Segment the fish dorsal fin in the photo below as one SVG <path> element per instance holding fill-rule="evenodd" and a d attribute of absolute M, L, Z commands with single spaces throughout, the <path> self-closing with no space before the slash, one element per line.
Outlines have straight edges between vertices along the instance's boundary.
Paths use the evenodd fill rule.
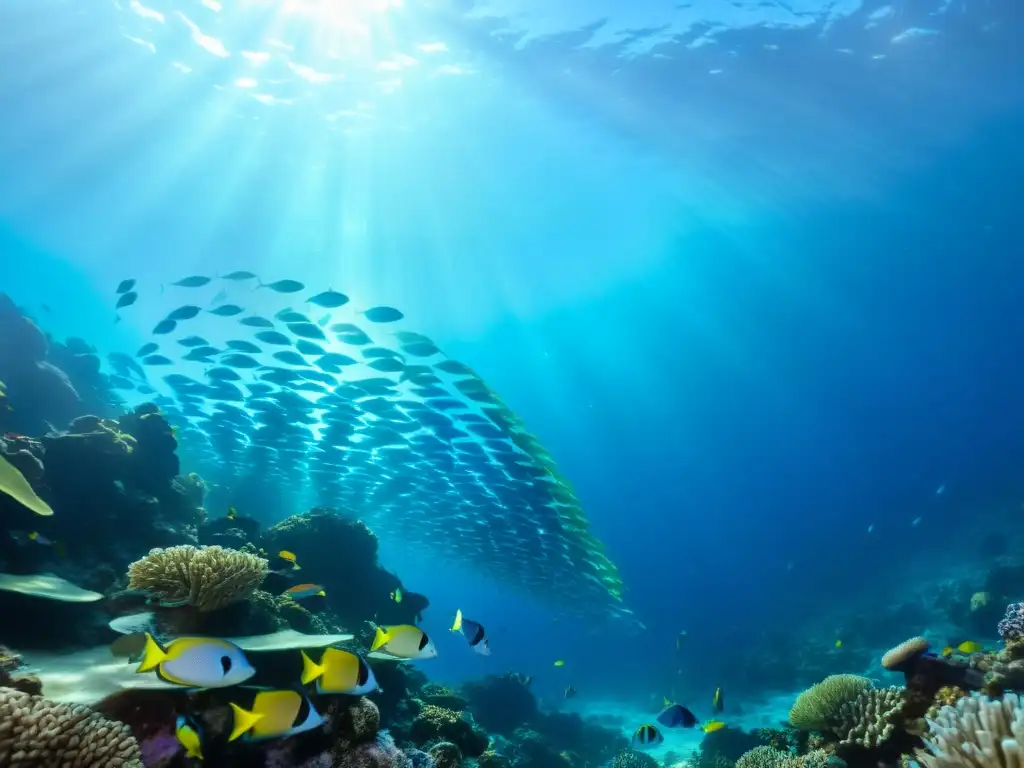
<path fill-rule="evenodd" d="M 462 616 L 461 609 L 458 609 L 453 624 L 450 631 L 459 631 L 462 626 Z"/>
<path fill-rule="evenodd" d="M 672 703 L 667 697 L 663 697 L 663 707 L 667 708 L 673 705 L 673 701 Z"/>
<path fill-rule="evenodd" d="M 263 714 L 254 713 L 244 709 L 233 703 L 230 704 L 234 714 L 234 726 L 228 740 L 231 741 L 235 740 L 242 736 L 253 728 L 257 722 L 263 718 Z"/>

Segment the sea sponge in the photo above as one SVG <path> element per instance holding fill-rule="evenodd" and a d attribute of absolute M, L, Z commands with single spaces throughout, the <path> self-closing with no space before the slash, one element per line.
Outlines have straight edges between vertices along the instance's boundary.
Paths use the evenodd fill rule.
<path fill-rule="evenodd" d="M 0 766 L 7 768 L 143 768 L 139 747 L 128 726 L 108 720 L 85 707 L 53 703 L 41 697 L 6 688 L 0 688 Z"/>
<path fill-rule="evenodd" d="M 884 654 L 881 661 L 883 668 L 892 671 L 902 671 L 908 662 L 928 651 L 930 643 L 923 637 L 913 637 L 894 647 Z"/>
<path fill-rule="evenodd" d="M 260 585 L 268 570 L 268 561 L 257 556 L 218 546 L 199 547 L 184 545 L 164 549 L 155 548 L 142 558 L 129 565 L 129 589 L 144 591 L 156 597 L 165 605 L 191 605 L 204 612 L 212 611 L 248 597 Z"/>
<path fill-rule="evenodd" d="M 862 691 L 855 700 L 844 703 L 840 708 L 840 725 L 833 727 L 833 731 L 842 737 L 842 744 L 854 744 L 868 748 L 878 747 L 894 733 L 905 699 L 903 689 L 896 687 L 884 689 L 870 689 Z"/>
<path fill-rule="evenodd" d="M 871 688 L 871 681 L 861 676 L 847 674 L 831 675 L 798 695 L 789 714 L 790 723 L 799 730 L 828 731 L 842 725 L 842 709 L 844 705 L 855 700 L 863 692 Z"/>
<path fill-rule="evenodd" d="M 989 701 L 981 694 L 974 693 L 967 697 L 960 699 L 954 707 L 947 706 L 942 708 L 935 719 L 929 722 L 929 732 L 925 737 L 926 750 L 917 750 L 916 757 L 922 768 L 1013 768 L 1021 764 L 1022 745 L 1024 745 L 1024 706 L 1017 695 L 1009 694 L 999 701 Z"/>

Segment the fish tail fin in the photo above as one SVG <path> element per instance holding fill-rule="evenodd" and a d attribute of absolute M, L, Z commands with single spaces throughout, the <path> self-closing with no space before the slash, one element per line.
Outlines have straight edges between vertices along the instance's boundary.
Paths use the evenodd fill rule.
<path fill-rule="evenodd" d="M 461 609 L 458 609 L 452 626 L 450 631 L 460 631 L 462 627 L 462 616 Z"/>
<path fill-rule="evenodd" d="M 136 671 L 140 673 L 148 672 L 156 668 L 164 661 L 168 658 L 166 650 L 158 644 L 151 634 L 145 632 L 145 645 L 140 665 Z"/>
<path fill-rule="evenodd" d="M 303 670 L 301 676 L 301 681 L 304 686 L 322 676 L 326 669 L 321 665 L 316 663 L 303 651 L 301 651 L 303 662 Z"/>
<path fill-rule="evenodd" d="M 390 637 L 383 627 L 378 626 L 376 630 L 374 639 L 370 650 L 372 652 L 377 650 L 384 645 L 390 640 Z"/>
<path fill-rule="evenodd" d="M 233 729 L 229 737 L 228 741 L 233 741 L 238 739 L 254 727 L 257 722 L 263 718 L 263 714 L 255 713 L 244 709 L 233 703 L 230 703 L 233 713 Z"/>

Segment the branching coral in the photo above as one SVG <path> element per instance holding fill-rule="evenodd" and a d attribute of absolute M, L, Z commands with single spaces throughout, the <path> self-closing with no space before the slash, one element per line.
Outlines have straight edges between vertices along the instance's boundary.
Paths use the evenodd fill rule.
<path fill-rule="evenodd" d="M 873 748 L 879 746 L 891 737 L 896 729 L 905 699 L 902 688 L 892 687 L 885 689 L 870 689 L 862 691 L 857 698 L 842 705 L 839 712 L 840 723 L 831 729 L 842 737 L 842 743 L 853 744 L 868 748 Z"/>
<path fill-rule="evenodd" d="M 129 565 L 129 589 L 144 591 L 156 597 L 165 605 L 191 605 L 202 611 L 212 611 L 248 597 L 261 583 L 267 572 L 268 560 L 249 554 L 217 546 L 199 547 L 186 545 L 162 549 L 152 549 L 149 554 Z"/>
<path fill-rule="evenodd" d="M 84 707 L 59 704 L 12 689 L 0 688 L 0 764 L 6 768 L 131 768 L 142 768 L 139 746 L 127 726 L 110 721 Z"/>
<path fill-rule="evenodd" d="M 918 762 L 925 768 L 1016 768 L 1022 764 L 1022 746 L 1024 742 L 1024 706 L 1017 695 L 1007 695 L 1000 701 L 988 701 L 983 695 L 974 694 L 959 700 L 955 707 L 943 707 L 936 718 L 929 722 L 929 732 L 925 738 L 927 750 L 919 750 L 916 755 Z"/>
<path fill-rule="evenodd" d="M 782 768 L 789 761 L 791 757 L 788 753 L 770 746 L 759 746 L 745 753 L 737 760 L 735 768 Z"/>
<path fill-rule="evenodd" d="M 871 682 L 866 678 L 854 675 L 831 675 L 799 695 L 790 712 L 789 721 L 795 727 L 802 730 L 815 730 L 820 731 L 833 730 L 842 723 L 842 709 L 844 705 L 855 700 L 863 692 L 871 688 Z"/>

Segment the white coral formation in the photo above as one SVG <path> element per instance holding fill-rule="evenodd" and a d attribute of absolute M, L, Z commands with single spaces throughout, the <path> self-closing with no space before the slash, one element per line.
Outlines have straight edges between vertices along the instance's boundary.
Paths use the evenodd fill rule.
<path fill-rule="evenodd" d="M 843 704 L 839 711 L 840 724 L 833 729 L 842 739 L 842 743 L 854 744 L 868 748 L 877 747 L 887 740 L 896 729 L 905 700 L 904 690 L 895 686 L 884 689 L 871 689 L 861 692 L 856 699 Z"/>
<path fill-rule="evenodd" d="M 1024 705 L 1016 694 L 1008 694 L 1000 701 L 989 701 L 982 695 L 974 693 L 957 701 L 956 705 L 943 707 L 934 720 L 929 720 L 929 732 L 925 737 L 927 751 L 919 750 L 915 756 L 923 768 L 1023 768 L 1022 748 L 1024 741 Z"/>
<path fill-rule="evenodd" d="M 164 549 L 156 548 L 129 566 L 129 589 L 144 591 L 156 597 L 165 605 L 191 605 L 202 611 L 212 611 L 248 597 L 260 585 L 267 573 L 268 561 L 255 555 L 216 546 L 199 547 L 184 545 Z"/>
<path fill-rule="evenodd" d="M 110 721 L 85 707 L 59 704 L 9 688 L 0 688 L 0 766 L 7 768 L 143 768 L 138 744 L 126 725 Z"/>

